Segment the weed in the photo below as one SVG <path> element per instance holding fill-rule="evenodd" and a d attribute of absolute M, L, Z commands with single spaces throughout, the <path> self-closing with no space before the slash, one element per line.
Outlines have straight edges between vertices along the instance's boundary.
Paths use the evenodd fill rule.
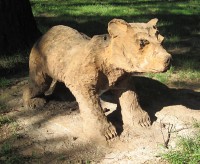
<path fill-rule="evenodd" d="M 66 160 L 66 156 L 64 155 L 59 155 L 61 156 L 57 158 L 59 159 L 57 160 L 62 161 Z"/>
<path fill-rule="evenodd" d="M 6 156 L 7 154 L 11 154 L 12 152 L 12 147 L 10 143 L 8 142 L 6 142 L 2 145 L 0 153 L 2 156 Z"/>
<path fill-rule="evenodd" d="M 8 124 L 13 122 L 13 119 L 12 119 L 7 116 L 0 116 L 0 127 L 3 125 Z"/>
<path fill-rule="evenodd" d="M 19 136 L 20 135 L 16 132 L 21 129 L 21 128 L 17 122 L 13 120 L 11 123 L 11 127 L 10 127 L 14 137 L 18 138 Z"/>
<path fill-rule="evenodd" d="M 5 103 L 2 103 L 0 100 L 0 113 L 3 113 L 7 111 L 7 107 Z"/>
<path fill-rule="evenodd" d="M 4 88 L 10 85 L 11 83 L 12 82 L 4 77 L 1 77 L 0 80 L 0 88 Z"/>
<path fill-rule="evenodd" d="M 193 127 L 197 129 L 200 129 L 200 122 L 196 121 L 198 120 L 193 120 L 194 124 L 193 122 Z"/>
<path fill-rule="evenodd" d="M 177 149 L 176 150 L 172 150 L 166 154 L 163 155 L 163 158 L 169 161 L 170 163 L 175 164 L 185 164 L 183 163 L 192 164 L 199 164 L 200 160 L 200 131 L 199 127 L 200 123 L 198 123 L 196 122 L 194 127 L 198 128 L 198 132 L 196 133 L 195 137 L 189 138 L 189 137 L 187 138 L 181 137 L 177 145 Z"/>
<path fill-rule="evenodd" d="M 22 156 L 18 154 L 12 145 L 12 143 L 10 142 L 6 142 L 1 146 L 0 155 L 1 157 L 0 162 L 7 164 L 21 164 L 25 163 L 25 161 L 26 159 Z"/>

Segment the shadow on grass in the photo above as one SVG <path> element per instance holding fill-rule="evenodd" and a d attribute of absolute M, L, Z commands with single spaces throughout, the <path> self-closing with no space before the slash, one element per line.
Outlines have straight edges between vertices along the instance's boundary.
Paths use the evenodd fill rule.
<path fill-rule="evenodd" d="M 28 66 L 29 54 L 30 50 L 27 49 L 26 51 L 23 51 L 11 54 L 5 54 L 0 56 L 0 76 L 5 77 L 10 77 L 14 75 L 21 74 L 22 76 L 28 73 Z"/>
<path fill-rule="evenodd" d="M 197 15 L 181 15 L 169 14 L 155 14 L 143 15 L 123 16 L 119 17 L 129 22 L 146 22 L 152 18 L 157 17 L 160 21 L 161 25 L 159 28 L 161 34 L 167 38 L 164 43 L 164 47 L 168 50 L 169 49 L 172 54 L 173 59 L 171 65 L 176 66 L 178 62 L 179 64 L 190 61 L 196 63 L 195 70 L 200 70 L 200 65 L 197 63 L 200 61 L 199 48 L 200 40 L 194 38 L 199 38 L 200 24 L 200 17 Z M 44 28 L 44 26 L 46 30 L 52 27 L 52 26 L 61 24 L 64 25 L 69 26 L 91 37 L 94 35 L 97 35 L 107 33 L 107 23 L 115 17 L 110 16 L 104 17 L 106 16 L 79 16 L 63 15 L 56 17 L 36 17 L 37 22 Z M 171 37 L 176 37 L 181 38 L 176 41 L 174 43 L 167 40 Z M 186 40 L 183 38 L 190 38 Z"/>
<path fill-rule="evenodd" d="M 172 89 L 157 81 L 143 77 L 133 77 L 133 82 L 136 86 L 137 91 L 140 101 L 141 106 L 150 114 L 152 121 L 156 121 L 155 113 L 163 108 L 163 107 L 173 105 L 183 105 L 194 110 L 199 110 L 200 104 L 200 93 L 184 89 Z M 162 25 L 160 28 L 160 33 L 167 37 L 173 36 L 188 37 L 194 37 L 193 32 L 200 30 L 199 24 L 200 20 L 198 15 L 187 16 L 171 14 L 151 14 L 149 15 L 120 16 L 120 18 L 124 19 L 129 22 L 133 21 L 138 22 L 148 21 L 150 19 L 156 17 L 162 22 L 166 22 L 166 25 Z M 58 17 L 37 17 L 36 19 L 45 30 L 55 25 L 62 24 L 72 27 L 90 36 L 107 33 L 107 23 L 114 17 L 94 16 L 79 16 L 63 15 Z M 52 162 L 52 160 L 57 160 L 60 156 L 60 160 L 73 161 L 75 164 L 74 159 L 80 158 L 80 160 L 87 161 L 87 160 L 91 161 L 96 158 L 95 154 L 84 155 L 83 152 L 96 150 L 88 145 L 73 145 L 65 150 L 59 151 L 53 154 L 53 153 L 43 150 L 43 154 L 36 158 L 34 157 L 34 162 L 46 157 L 45 162 Z M 37 129 L 41 125 L 58 115 L 71 114 L 71 112 L 72 111 L 56 110 L 60 107 L 67 110 L 65 104 L 59 105 L 64 101 L 69 101 L 74 102 L 74 98 L 68 91 L 63 89 L 64 85 L 60 88 L 56 88 L 57 92 L 49 99 L 49 104 L 52 101 L 56 101 L 54 105 L 55 110 L 54 115 L 48 115 L 47 117 L 43 117 L 34 123 L 34 127 L 33 131 Z M 28 71 L 28 63 L 19 63 L 7 70 L 0 68 L 1 75 L 6 75 L 8 70 L 11 75 L 25 70 Z M 123 130 L 121 116 L 117 113 L 113 113 L 108 118 L 117 126 L 119 135 Z M 174 56 L 174 64 L 177 64 L 177 60 L 197 59 L 198 55 L 193 55 L 194 53 L 192 49 L 187 52 L 188 57 L 184 59 L 180 56 Z M 10 152 L 11 156 L 18 151 L 26 151 L 27 148 L 31 148 L 28 141 Z M 58 137 L 53 140 L 43 141 L 43 143 L 56 144 L 60 141 L 67 139 Z M 43 111 L 35 111 L 32 116 L 42 116 L 45 112 L 45 108 Z M 22 114 L 18 111 L 14 117 L 27 117 L 26 114 Z M 6 158 L 0 154 L 0 162 L 5 162 Z M 115 5 L 131 5 L 120 2 L 112 3 Z M 1 142 L 1 143 L 9 142 L 9 137 Z M 32 157 L 23 159 L 26 161 L 32 161 Z M 27 140 L 35 144 L 32 138 L 28 138 Z M 17 141 L 21 140 L 25 142 L 25 138 L 21 137 Z M 142 5 L 147 2 L 143 1 L 137 3 Z M 169 47 L 171 43 L 167 43 L 165 46 Z M 131 3 L 136 5 L 136 1 Z M 41 150 L 35 149 L 40 153 Z M 72 113 L 78 111 L 76 110 L 72 112 Z M 179 44 L 178 42 L 173 44 Z M 143 9 L 146 10 L 145 6 Z"/>
<path fill-rule="evenodd" d="M 142 14 L 138 14 L 137 12 L 132 15 L 117 14 L 117 17 L 125 20 L 129 22 L 146 22 L 151 19 L 157 17 L 160 21 L 160 25 L 159 29 L 161 34 L 168 38 L 175 36 L 182 38 L 189 37 L 199 37 L 198 32 L 199 34 L 200 28 L 200 19 L 199 15 L 180 15 L 174 14 L 169 12 L 169 8 L 164 5 L 159 9 L 159 5 L 165 2 L 157 1 L 148 1 L 128 2 L 128 3 L 120 1 L 112 2 L 114 1 L 107 1 L 101 3 L 103 4 L 106 3 L 106 4 L 115 5 L 120 7 L 134 5 L 138 5 L 138 10 L 143 11 L 148 10 L 148 5 L 150 9 L 152 4 L 158 4 L 157 9 L 159 10 L 155 12 L 147 11 L 148 15 Z M 67 3 L 66 8 L 68 14 L 64 13 L 58 14 L 60 16 L 54 17 L 44 17 L 46 16 L 35 17 L 36 20 L 41 30 L 44 32 L 53 26 L 61 24 L 64 25 L 69 26 L 76 29 L 81 32 L 85 33 L 86 35 L 90 36 L 107 33 L 107 26 L 108 22 L 116 16 L 111 14 L 119 12 L 114 9 L 112 13 L 111 11 L 107 16 L 97 13 L 93 15 L 88 14 L 84 15 L 84 12 L 76 16 L 69 12 L 73 12 L 73 10 L 77 10 L 77 8 L 73 8 L 73 6 L 82 6 L 94 4 L 90 2 L 83 3 Z M 28 61 L 23 62 L 17 62 L 12 64 L 11 61 L 12 66 L 8 67 L 4 67 L 0 65 L 0 75 L 3 76 L 15 74 L 19 72 L 23 72 L 24 70 L 28 71 Z M 193 56 L 194 52 L 196 54 L 200 51 L 196 49 L 198 48 L 193 49 L 194 45 L 188 44 L 188 42 L 180 43 L 179 41 L 174 43 L 169 42 L 165 42 L 164 45 L 167 49 L 172 46 L 174 47 L 179 46 L 177 47 L 184 46 L 189 46 L 192 48 L 186 53 L 190 55 L 190 60 L 192 57 L 195 61 L 198 55 Z M 52 2 L 43 2 L 45 3 L 40 5 L 50 5 L 48 6 L 61 5 L 59 4 L 49 4 Z M 29 54 L 25 54 L 20 56 L 27 58 Z M 181 9 L 180 6 L 176 6 L 178 11 Z M 26 51 L 30 52 L 30 48 Z M 34 5 L 34 2 L 31 3 Z M 72 7 L 71 9 L 70 4 Z M 175 1 L 172 2 L 175 3 Z"/>
<path fill-rule="evenodd" d="M 160 14 L 138 15 L 136 14 L 132 16 L 121 16 L 117 17 L 125 20 L 128 22 L 146 22 L 153 18 L 158 18 L 161 22 L 166 24 L 167 25 L 162 25 L 159 29 L 162 35 L 167 36 L 165 37 L 174 36 L 182 36 L 180 37 L 192 36 L 195 31 L 200 31 L 200 27 L 199 23 L 200 19 L 199 15 L 178 15 L 170 14 L 164 13 L 166 14 Z M 60 24 L 64 25 L 69 26 L 78 30 L 79 31 L 84 33 L 90 36 L 106 33 L 107 33 L 107 24 L 110 20 L 114 18 L 116 16 L 83 16 L 85 15 L 79 16 L 73 16 L 65 14 L 60 16 L 54 17 L 37 17 L 35 18 L 38 23 L 47 29 L 55 25 L 59 25 Z"/>

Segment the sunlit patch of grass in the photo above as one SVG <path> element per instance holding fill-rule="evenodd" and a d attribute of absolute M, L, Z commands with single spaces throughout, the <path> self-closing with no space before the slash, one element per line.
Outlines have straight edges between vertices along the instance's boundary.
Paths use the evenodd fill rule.
<path fill-rule="evenodd" d="M 172 65 L 169 70 L 167 72 L 163 73 L 158 73 L 154 74 L 156 73 L 151 73 L 145 74 L 145 76 L 159 81 L 162 83 L 167 84 L 170 82 L 172 74 L 174 73 L 174 68 Z"/>
<path fill-rule="evenodd" d="M 182 80 L 192 81 L 195 82 L 196 81 L 200 81 L 200 72 L 199 71 L 191 70 L 182 70 L 178 72 L 178 78 Z"/>
<path fill-rule="evenodd" d="M 200 130 L 199 125 L 200 123 L 197 123 L 195 124 L 199 126 L 194 126 L 197 130 L 197 132 L 194 137 L 181 137 L 177 145 L 177 148 L 168 152 L 169 153 L 163 154 L 163 158 L 170 162 L 170 163 L 175 164 L 185 164 L 183 163 L 192 164 L 199 164 L 200 162 Z"/>
<path fill-rule="evenodd" d="M 190 9 L 195 7 L 194 6 L 191 2 L 181 2 L 183 1 L 176 2 L 164 1 L 166 2 L 160 1 L 155 2 L 157 3 L 152 3 L 151 0 L 145 0 L 147 1 L 142 0 L 134 1 L 129 0 L 125 1 L 121 0 L 101 0 L 103 1 L 93 0 L 90 1 L 86 0 L 78 0 L 74 1 L 70 0 L 66 1 L 56 0 L 51 0 L 47 1 L 43 0 L 31 0 L 33 11 L 34 16 L 38 16 L 46 14 L 49 16 L 83 16 L 87 17 L 92 16 L 105 16 L 109 17 L 114 16 L 118 17 L 120 16 L 129 17 L 144 14 L 146 15 L 151 14 L 180 14 L 191 15 L 195 13 L 195 14 L 200 12 L 199 11 L 194 9 L 195 10 Z M 188 5 L 190 5 L 189 9 Z"/>
<path fill-rule="evenodd" d="M 164 75 L 160 73 L 153 75 L 153 79 L 160 81 L 162 83 L 167 84 L 167 83 L 169 79 L 169 78 L 166 74 Z"/>
<path fill-rule="evenodd" d="M 182 81 L 189 81 L 196 82 L 200 82 L 200 64 L 199 66 L 198 57 L 195 61 L 194 59 L 190 59 L 190 57 L 183 57 L 177 60 L 176 61 L 176 74 L 179 80 L 180 79 Z"/>
<path fill-rule="evenodd" d="M 165 160 L 166 158 L 170 163 L 175 164 L 181 164 L 185 163 L 190 164 L 199 164 L 200 160 L 200 142 L 200 138 L 199 136 L 195 139 L 187 138 L 183 138 L 180 140 L 179 147 L 181 150 L 176 151 L 172 151 L 165 155 L 164 156 Z"/>
<path fill-rule="evenodd" d="M 182 57 L 180 58 L 175 58 L 174 64 L 173 65 L 175 66 L 171 66 L 169 70 L 165 73 L 161 73 L 155 74 L 154 73 L 146 74 L 147 77 L 152 78 L 161 82 L 165 84 L 174 84 L 178 87 L 182 87 L 187 83 L 193 83 L 195 84 L 200 83 L 200 66 L 198 60 L 191 59 L 188 57 Z"/>

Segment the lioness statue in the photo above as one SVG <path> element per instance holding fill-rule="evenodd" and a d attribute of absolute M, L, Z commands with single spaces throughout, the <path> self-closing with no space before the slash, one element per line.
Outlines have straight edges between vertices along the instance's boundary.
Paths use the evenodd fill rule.
<path fill-rule="evenodd" d="M 53 79 L 63 82 L 70 90 L 75 97 L 79 105 L 80 111 L 83 121 L 83 127 L 85 134 L 92 136 L 100 136 L 108 140 L 117 136 L 116 128 L 108 120 L 104 113 L 101 105 L 99 96 L 107 90 L 113 90 L 118 99 L 118 103 L 120 104 L 123 123 L 124 126 L 132 126 L 136 124 L 143 126 L 150 126 L 150 119 L 148 113 L 141 108 L 138 102 L 136 93 L 129 83 L 129 79 L 133 72 L 163 72 L 168 70 L 171 56 L 161 45 L 164 38 L 159 33 L 156 27 L 157 19 L 155 18 L 146 23 L 129 23 L 120 19 L 113 19 L 108 24 L 108 34 L 95 36 L 91 38 L 67 26 L 59 25 L 52 28 L 37 41 L 33 47 L 30 56 L 29 66 L 30 70 L 30 74 L 29 83 L 23 94 L 23 98 L 25 106 L 36 108 L 45 104 L 44 94 L 49 88 Z"/>

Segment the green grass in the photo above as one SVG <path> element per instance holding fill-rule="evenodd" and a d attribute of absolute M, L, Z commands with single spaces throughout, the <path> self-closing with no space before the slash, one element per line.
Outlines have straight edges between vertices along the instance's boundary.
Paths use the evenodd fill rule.
<path fill-rule="evenodd" d="M 161 82 L 165 84 L 173 84 L 178 87 L 183 87 L 187 85 L 185 84 L 200 84 L 200 63 L 199 65 L 200 56 L 197 56 L 193 58 L 189 55 L 185 55 L 181 57 L 175 57 L 172 62 L 173 64 L 170 68 L 166 73 L 157 73 L 159 74 L 150 73 L 146 74 L 146 77 L 152 78 Z M 199 86 L 200 88 L 200 85 Z"/>
<path fill-rule="evenodd" d="M 32 10 L 39 28 L 44 33 L 51 27 L 55 25 L 62 24 L 73 27 L 80 31 L 85 33 L 90 36 L 107 32 L 107 23 L 114 18 L 122 18 L 129 22 L 146 22 L 152 18 L 156 17 L 159 19 L 158 26 L 161 34 L 165 36 L 164 46 L 168 49 L 173 48 L 181 48 L 189 45 L 191 49 L 187 52 L 179 55 L 173 53 L 172 67 L 166 73 L 150 74 L 146 74 L 146 76 L 157 80 L 168 85 L 172 83 L 176 86 L 185 86 L 188 82 L 192 84 L 196 83 L 200 89 L 200 79 L 199 50 L 193 51 L 194 47 L 199 47 L 199 42 L 181 42 L 186 38 L 190 38 L 195 36 L 199 37 L 200 33 L 199 25 L 200 5 L 200 0 L 176 0 L 172 1 L 152 0 L 75 0 L 30 0 L 32 6 Z M 12 75 L 18 74 L 20 72 L 28 72 L 28 60 L 29 50 L 24 50 L 28 52 L 17 52 L 14 54 L 0 56 L 0 74 L 3 75 L 0 79 L 0 89 L 10 86 L 11 82 L 7 77 L 7 74 Z M 173 163 L 199 163 L 200 141 L 199 133 L 194 140 L 194 138 L 182 138 L 179 143 L 178 150 L 176 151 L 172 151 L 163 157 Z M 29 162 L 29 160 L 18 153 L 18 148 L 14 147 L 14 141 L 8 140 L 2 144 L 0 150 L 0 163 L 22 163 Z M 0 116 L 0 128 L 4 127 L 4 125 L 9 125 L 11 135 L 16 137 L 16 135 L 18 125 L 14 120 L 6 116 Z M 4 113 L 7 109 L 6 103 L 9 96 L 6 92 L 0 96 L 0 113 Z M 58 160 L 64 160 L 66 156 L 61 156 Z M 196 123 L 195 127 L 200 127 L 200 123 Z M 31 158 L 37 158 L 34 154 Z M 88 160 L 86 163 L 90 163 Z"/>
<path fill-rule="evenodd" d="M 1 164 L 1 162 L 7 164 L 21 164 L 26 163 L 27 160 L 28 159 L 19 154 L 18 150 L 14 148 L 14 145 L 13 147 L 12 142 L 6 142 L 1 146 L 0 153 L 0 158 L 1 156 L 0 162 Z"/>
<path fill-rule="evenodd" d="M 8 79 L 4 77 L 1 77 L 0 80 L 0 88 L 4 88 L 10 85 L 11 83 L 12 82 Z M 0 106 L 0 108 L 1 108 L 1 107 Z"/>
<path fill-rule="evenodd" d="M 160 32 L 165 36 L 164 48 L 169 49 L 180 48 L 190 45 L 191 50 L 185 54 L 186 58 L 180 56 L 173 58 L 172 62 L 173 66 L 168 72 L 161 74 L 147 74 L 146 76 L 157 80 L 166 84 L 172 84 L 179 87 L 183 84 L 185 84 L 193 82 L 198 84 L 200 77 L 200 68 L 198 60 L 200 60 L 198 50 L 193 52 L 193 47 L 198 46 L 198 42 L 186 43 L 181 41 L 185 38 L 200 34 L 200 30 L 198 27 L 198 21 L 200 13 L 200 1 L 196 0 L 188 0 L 162 1 L 158 0 L 154 1 L 150 0 L 139 0 L 135 1 L 131 0 L 104 0 L 100 1 L 96 0 L 70 0 L 66 1 L 60 0 L 31 0 L 33 13 L 41 31 L 44 32 L 53 25 L 62 24 L 70 26 L 90 36 L 107 32 L 107 23 L 113 18 L 122 18 L 129 22 L 146 22 L 150 19 L 156 17 L 160 20 L 158 24 Z"/>
<path fill-rule="evenodd" d="M 21 164 L 26 163 L 35 156 L 24 156 L 20 154 L 20 146 L 15 146 L 19 144 L 19 139 L 23 136 L 19 134 L 18 135 L 19 125 L 17 122 L 10 118 L 6 116 L 0 116 L 0 129 L 1 131 L 6 128 L 7 129 L 3 131 L 7 134 L 0 134 L 0 136 L 4 136 L 5 135 L 7 136 L 6 140 L 0 141 L 2 142 L 0 145 L 0 163 L 5 164 Z M 8 126 L 2 127 L 4 126 L 2 125 L 10 125 Z"/>
<path fill-rule="evenodd" d="M 150 13 L 153 14 L 157 13 L 164 14 L 168 13 L 169 14 L 178 14 L 191 15 L 200 13 L 197 6 L 200 3 L 196 0 L 192 1 L 177 1 L 173 2 L 167 1 L 161 1 L 143 0 L 139 0 L 135 1 L 131 0 L 123 1 L 125 0 L 104 0 L 100 1 L 96 0 L 70 0 L 66 1 L 58 0 L 31 0 L 33 8 L 33 12 L 35 16 L 37 16 L 46 13 L 50 16 L 60 16 L 64 15 L 77 16 L 114 16 L 132 16 Z"/>
<path fill-rule="evenodd" d="M 174 68 L 175 69 L 172 65 L 169 70 L 165 73 L 156 73 L 158 74 L 152 73 L 148 73 L 145 75 L 146 77 L 154 79 L 160 81 L 161 83 L 168 84 L 170 82 L 174 72 L 175 72 Z"/>
<path fill-rule="evenodd" d="M 161 32 L 165 32 L 171 36 L 174 36 L 188 33 L 188 28 L 192 28 L 189 33 L 196 31 L 198 34 L 199 30 L 196 25 L 198 24 L 195 20 L 200 13 L 199 6 L 200 2 L 198 0 L 190 1 L 181 0 L 177 1 L 166 1 L 138 0 L 137 1 L 131 0 L 101 0 L 103 1 L 95 0 L 70 0 L 66 1 L 60 0 L 31 0 L 32 8 L 33 13 L 42 31 L 46 30 L 53 25 L 58 24 L 66 24 L 79 29 L 89 35 L 93 35 L 93 28 L 97 28 L 94 30 L 98 33 L 99 32 L 105 32 L 108 21 L 115 17 L 122 18 L 130 22 L 142 22 L 147 21 L 152 18 L 157 17 L 160 19 L 160 24 L 158 25 L 164 27 Z M 95 25 L 95 27 L 88 27 L 91 21 L 102 24 L 105 26 L 99 29 L 99 25 Z M 88 25 L 87 27 L 82 27 L 84 23 Z"/>
<path fill-rule="evenodd" d="M 199 164 L 200 162 L 200 123 L 196 122 L 194 125 L 194 127 L 198 129 L 197 133 L 196 133 L 195 137 L 191 138 L 187 137 L 188 138 L 181 137 L 177 145 L 177 149 L 176 150 L 172 150 L 169 152 L 163 155 L 163 158 L 170 162 L 170 163 L 175 164 Z"/>
<path fill-rule="evenodd" d="M 8 124 L 13 122 L 13 119 L 12 119 L 7 116 L 0 116 L 0 127 L 3 125 Z"/>
<path fill-rule="evenodd" d="M 26 72 L 29 70 L 25 70 L 28 68 L 28 61 L 29 57 L 28 56 L 28 52 L 18 52 L 14 54 L 0 55 L 0 75 L 2 76 L 6 76 L 12 74 Z M 6 79 L 1 77 L 0 80 L 0 86 L 1 88 L 3 84 L 6 83 L 9 81 Z M 28 51 L 27 49 L 26 51 Z"/>
<path fill-rule="evenodd" d="M 194 120 L 194 125 L 193 123 L 194 128 L 199 128 L 200 130 L 200 122 L 199 122 L 196 120 Z"/>
<path fill-rule="evenodd" d="M 107 23 L 114 18 L 122 18 L 129 22 L 146 22 L 150 19 L 156 17 L 160 19 L 158 25 L 160 31 L 165 37 L 164 47 L 168 49 L 177 47 L 180 48 L 186 45 L 180 41 L 186 38 L 200 34 L 199 24 L 200 6 L 200 0 L 176 0 L 172 1 L 150 0 L 136 0 L 138 1 L 130 0 L 77 0 L 30 0 L 32 8 L 32 10 L 39 28 L 43 33 L 45 32 L 54 25 L 61 24 L 67 25 L 77 29 L 82 32 L 90 36 L 107 32 Z M 194 46 L 198 47 L 199 42 L 195 42 L 190 45 L 191 49 L 186 55 L 190 57 L 191 60 L 185 59 L 181 57 L 177 57 L 173 62 L 173 69 L 164 74 L 148 74 L 147 76 L 156 79 L 163 83 L 167 84 L 171 81 L 181 84 L 182 82 L 191 81 L 199 82 L 196 80 L 200 78 L 200 71 L 199 66 L 197 69 L 192 66 L 197 63 L 199 59 L 199 51 L 191 51 Z M 25 71 L 24 70 L 28 71 L 28 53 L 23 53 L 19 52 L 10 56 L 5 55 L 0 57 L 0 70 L 1 74 L 12 74 Z M 0 87 L 5 86 L 10 83 L 6 78 L 0 78 Z M 185 81 L 181 79 L 186 79 Z"/>
<path fill-rule="evenodd" d="M 0 113 L 1 113 L 5 111 L 6 111 L 7 107 L 5 103 L 0 102 Z"/>

